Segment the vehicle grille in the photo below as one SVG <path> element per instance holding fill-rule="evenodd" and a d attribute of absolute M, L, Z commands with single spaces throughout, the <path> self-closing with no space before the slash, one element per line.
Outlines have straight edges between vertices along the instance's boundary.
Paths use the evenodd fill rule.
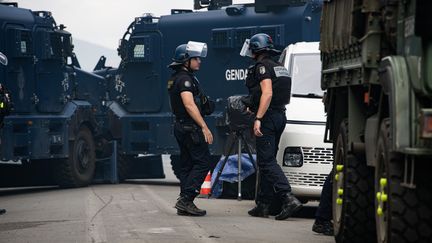
<path fill-rule="evenodd" d="M 315 166 L 323 166 L 327 167 L 332 165 L 333 161 L 333 153 L 331 148 L 307 147 L 302 147 L 303 153 L 303 164 L 309 164 Z M 298 172 L 288 171 L 284 172 L 292 185 L 303 186 L 318 187 L 322 187 L 323 184 L 328 174 L 308 173 L 302 172 Z"/>
<path fill-rule="evenodd" d="M 302 186 L 318 187 L 322 187 L 326 178 L 328 174 L 306 173 L 300 172 L 284 172 L 287 177 L 291 185 Z"/>
<path fill-rule="evenodd" d="M 323 148 L 315 147 L 317 148 L 309 147 L 302 147 L 303 153 L 303 163 L 306 164 L 324 164 L 328 165 L 333 163 L 333 158 L 332 149 L 330 148 Z"/>

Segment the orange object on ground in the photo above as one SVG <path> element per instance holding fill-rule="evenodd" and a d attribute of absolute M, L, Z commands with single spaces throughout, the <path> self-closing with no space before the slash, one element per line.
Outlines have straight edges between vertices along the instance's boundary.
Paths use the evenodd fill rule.
<path fill-rule="evenodd" d="M 199 196 L 202 197 L 208 197 L 210 195 L 211 191 L 211 175 L 210 171 L 209 171 L 201 187 L 200 194 Z"/>

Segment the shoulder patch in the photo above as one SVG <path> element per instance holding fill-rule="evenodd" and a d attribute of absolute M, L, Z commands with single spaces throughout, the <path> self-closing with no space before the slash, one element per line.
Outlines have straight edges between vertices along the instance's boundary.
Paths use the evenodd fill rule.
<path fill-rule="evenodd" d="M 265 74 L 266 72 L 265 66 L 260 66 L 259 69 L 259 73 L 261 74 Z"/>
<path fill-rule="evenodd" d="M 193 84 L 189 81 L 185 81 L 184 84 L 185 87 L 190 88 L 192 85 Z"/>
<path fill-rule="evenodd" d="M 169 80 L 167 84 L 167 88 L 170 89 L 171 89 L 174 83 L 174 81 L 173 80 Z"/>
<path fill-rule="evenodd" d="M 274 67 L 274 70 L 276 77 L 289 77 L 289 74 L 287 69 L 283 66 L 278 66 Z"/>

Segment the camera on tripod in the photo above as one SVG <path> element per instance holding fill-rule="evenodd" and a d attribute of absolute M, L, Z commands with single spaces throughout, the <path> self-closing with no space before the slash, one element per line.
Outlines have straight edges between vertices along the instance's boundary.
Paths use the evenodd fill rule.
<path fill-rule="evenodd" d="M 255 138 L 252 132 L 253 125 L 255 118 L 255 114 L 248 110 L 247 107 L 249 103 L 249 96 L 242 96 L 238 95 L 236 96 L 231 96 L 227 98 L 227 102 L 225 122 L 228 127 L 230 131 L 230 135 L 228 138 L 227 147 L 225 147 L 225 155 L 231 155 L 230 148 L 229 144 L 233 144 L 233 142 L 237 142 L 239 137 L 243 138 L 244 142 L 242 147 L 242 151 L 246 152 L 246 145 L 252 153 L 256 153 L 254 143 L 255 145 Z"/>
<path fill-rule="evenodd" d="M 254 118 L 254 114 L 248 110 L 246 105 L 248 97 L 246 96 L 231 96 L 227 98 L 227 114 L 226 121 L 231 131 L 235 132 L 237 131 L 241 131 L 249 129 L 253 127 Z"/>
<path fill-rule="evenodd" d="M 256 172 L 258 168 L 255 160 L 252 154 L 255 153 L 254 138 L 251 131 L 255 117 L 254 114 L 247 109 L 247 100 L 245 103 L 246 96 L 232 96 L 227 99 L 227 107 L 225 119 L 226 125 L 228 125 L 230 132 L 225 149 L 224 156 L 218 169 L 213 185 L 218 185 L 219 179 L 230 156 L 230 155 L 237 154 L 237 177 L 238 187 L 237 191 L 238 193 L 237 197 L 240 201 L 242 197 L 242 190 L 241 186 L 242 176 L 242 171 L 246 174 L 245 170 L 242 170 L 242 158 L 243 151 L 247 153 L 247 158 L 244 160 L 247 165 L 247 159 L 248 159 Z M 253 196 L 256 196 L 257 180 L 255 180 L 255 186 Z M 215 188 L 216 187 L 212 187 L 212 195 Z M 237 151 L 234 151 L 235 147 L 237 147 Z M 257 178 L 259 173 L 256 173 Z"/>

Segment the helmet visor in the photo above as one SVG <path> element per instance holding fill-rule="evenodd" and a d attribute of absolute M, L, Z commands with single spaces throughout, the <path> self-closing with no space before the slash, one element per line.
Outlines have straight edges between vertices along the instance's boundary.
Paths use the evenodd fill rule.
<path fill-rule="evenodd" d="M 186 47 L 186 52 L 191 58 L 194 57 L 206 57 L 207 55 L 208 48 L 206 43 L 199 42 L 189 41 Z"/>
<path fill-rule="evenodd" d="M 246 39 L 240 52 L 240 56 L 254 57 L 252 55 L 252 53 L 250 47 L 250 39 Z"/>
<path fill-rule="evenodd" d="M 0 51 L 0 63 L 3 65 L 7 65 L 8 64 L 8 60 L 6 56 L 2 53 Z"/>

